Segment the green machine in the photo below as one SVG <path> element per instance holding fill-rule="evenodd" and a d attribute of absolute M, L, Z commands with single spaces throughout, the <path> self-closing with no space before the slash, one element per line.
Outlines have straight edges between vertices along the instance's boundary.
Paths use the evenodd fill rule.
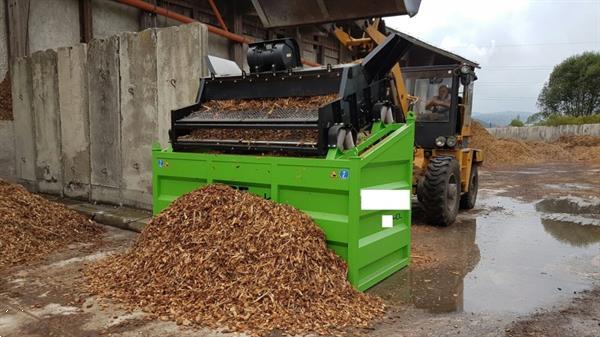
<path fill-rule="evenodd" d="M 249 45 L 248 62 L 251 72 L 233 76 L 212 75 L 202 79 L 196 103 L 171 112 L 170 146 L 165 149 L 155 146 L 153 150 L 153 210 L 156 215 L 178 197 L 206 184 L 221 183 L 282 203 L 289 204 L 310 215 L 325 233 L 329 247 L 348 262 L 348 280 L 359 290 L 364 291 L 410 263 L 411 200 L 414 128 L 414 114 L 401 111 L 394 96 L 396 86 L 388 73 L 407 49 L 398 35 L 391 35 L 359 63 L 303 69 L 300 64 L 297 44 L 289 39 L 268 41 Z"/>

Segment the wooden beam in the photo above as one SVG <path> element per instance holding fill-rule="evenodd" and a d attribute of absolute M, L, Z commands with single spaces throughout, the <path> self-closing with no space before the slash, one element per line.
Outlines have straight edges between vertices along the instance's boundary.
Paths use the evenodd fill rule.
<path fill-rule="evenodd" d="M 79 0 L 79 10 L 80 32 L 80 41 L 84 43 L 90 42 L 93 38 L 93 28 L 92 5 L 91 0 Z"/>
<path fill-rule="evenodd" d="M 243 16 L 240 9 L 240 6 L 237 1 L 231 1 L 229 3 L 232 9 L 231 22 L 229 26 L 232 32 L 239 35 L 243 35 Z M 235 61 L 243 70 L 245 56 L 244 49 L 243 45 L 232 41 L 230 43 L 230 55 L 233 61 Z"/>

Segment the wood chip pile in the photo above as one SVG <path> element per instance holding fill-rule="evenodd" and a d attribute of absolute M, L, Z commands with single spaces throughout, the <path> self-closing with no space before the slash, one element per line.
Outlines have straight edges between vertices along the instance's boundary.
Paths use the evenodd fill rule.
<path fill-rule="evenodd" d="M 4 79 L 0 84 L 0 120 L 13 120 L 12 102 L 10 75 L 7 72 Z"/>
<path fill-rule="evenodd" d="M 384 314 L 384 305 L 380 299 L 357 291 L 346 280 L 347 267 L 344 261 L 327 248 L 324 234 L 309 216 L 292 207 L 271 201 L 221 185 L 209 185 L 179 198 L 168 208 L 152 219 L 130 250 L 123 254 L 109 257 L 94 264 L 86 272 L 91 292 L 120 301 L 127 309 L 140 308 L 158 318 L 175 320 L 178 324 L 230 329 L 257 335 L 265 335 L 272 331 L 280 331 L 289 335 L 311 333 L 328 334 L 348 332 L 354 328 L 366 327 Z"/>
<path fill-rule="evenodd" d="M 204 112 L 212 112 L 219 113 L 223 112 L 252 111 L 260 111 L 267 112 L 282 109 L 296 111 L 313 111 L 326 104 L 334 100 L 338 96 L 335 94 L 327 95 L 303 97 L 291 97 L 267 99 L 255 99 L 241 100 L 237 99 L 227 100 L 214 100 L 203 103 L 202 107 Z"/>
<path fill-rule="evenodd" d="M 272 129 L 249 129 L 207 128 L 205 129 L 197 129 L 188 135 L 179 137 L 179 140 L 186 140 L 190 141 L 197 140 L 234 140 L 241 143 L 249 141 L 286 141 L 297 142 L 301 144 L 305 143 L 318 141 L 318 129 L 280 129 L 276 130 Z"/>
<path fill-rule="evenodd" d="M 473 136 L 469 146 L 484 150 L 484 166 L 492 168 L 507 166 L 533 164 L 547 162 L 571 161 L 600 162 L 600 137 L 582 136 L 576 136 L 562 137 L 558 140 L 554 142 L 526 141 L 514 139 L 499 139 L 490 134 L 487 130 L 478 123 L 472 123 Z"/>
<path fill-rule="evenodd" d="M 63 205 L 49 201 L 40 196 L 30 193 L 21 186 L 0 180 L 0 270 L 13 266 L 34 261 L 60 248 L 72 243 L 96 240 L 98 234 L 102 232 L 101 228 L 84 216 L 67 208 Z"/>

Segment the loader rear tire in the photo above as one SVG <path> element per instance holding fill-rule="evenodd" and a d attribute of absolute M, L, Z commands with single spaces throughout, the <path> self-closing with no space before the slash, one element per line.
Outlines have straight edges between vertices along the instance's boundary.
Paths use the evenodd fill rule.
<path fill-rule="evenodd" d="M 423 181 L 421 192 L 421 202 L 425 215 L 425 219 L 430 225 L 447 226 L 454 222 L 458 213 L 460 197 L 460 170 L 459 165 L 456 159 L 452 157 L 437 157 L 430 160 Z"/>
<path fill-rule="evenodd" d="M 478 169 L 477 165 L 473 165 L 471 171 L 469 179 L 469 191 L 465 193 L 461 196 L 460 203 L 460 208 L 468 210 L 474 208 L 476 202 L 478 190 Z"/>

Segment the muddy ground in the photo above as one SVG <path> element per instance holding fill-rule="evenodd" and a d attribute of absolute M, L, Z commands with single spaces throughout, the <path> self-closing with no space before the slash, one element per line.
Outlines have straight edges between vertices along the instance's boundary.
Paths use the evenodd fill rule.
<path fill-rule="evenodd" d="M 373 336 L 600 336 L 600 166 L 591 167 L 578 164 L 547 164 L 522 168 L 482 171 L 479 200 L 475 210 L 461 213 L 457 222 L 448 228 L 431 227 L 422 223 L 422 217 L 418 209 L 414 210 L 413 243 L 413 264 L 368 291 L 384 298 L 389 307 L 388 316 L 371 330 L 360 332 Z M 85 264 L 131 246 L 137 233 L 109 227 L 101 245 L 74 245 L 34 265 L 18 267 L 0 274 L 0 336 L 234 336 L 224 331 L 183 329 L 172 322 L 148 319 L 143 312 L 125 312 L 109 301 L 102 301 L 85 293 L 81 271 Z"/>

